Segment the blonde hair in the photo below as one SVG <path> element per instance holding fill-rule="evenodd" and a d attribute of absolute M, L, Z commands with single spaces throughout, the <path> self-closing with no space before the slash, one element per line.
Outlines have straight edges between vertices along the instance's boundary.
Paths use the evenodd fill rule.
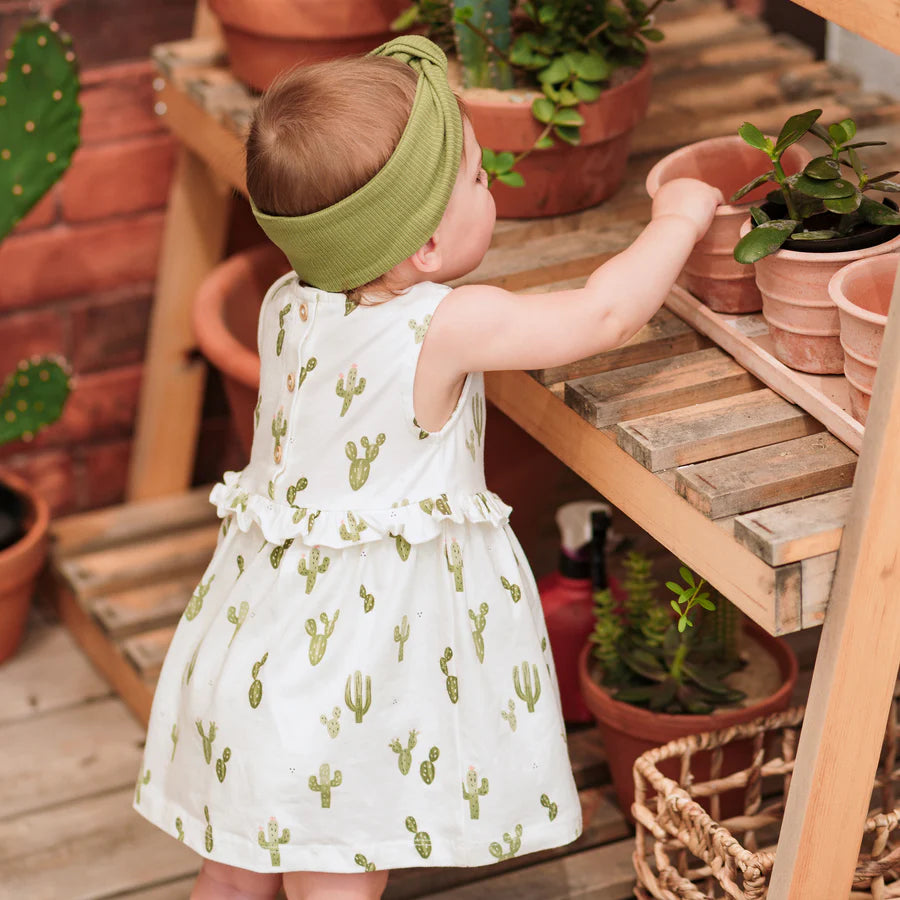
<path fill-rule="evenodd" d="M 246 145 L 247 189 L 258 209 L 271 215 L 305 215 L 333 205 L 362 187 L 387 163 L 407 125 L 415 96 L 418 76 L 414 70 L 397 60 L 381 57 L 347 57 L 319 64 L 295 67 L 279 75 L 262 97 L 254 115 Z M 361 302 L 363 288 L 379 287 L 381 278 L 346 292 L 351 299 Z M 457 97 L 462 116 L 466 113 L 461 100 Z"/>

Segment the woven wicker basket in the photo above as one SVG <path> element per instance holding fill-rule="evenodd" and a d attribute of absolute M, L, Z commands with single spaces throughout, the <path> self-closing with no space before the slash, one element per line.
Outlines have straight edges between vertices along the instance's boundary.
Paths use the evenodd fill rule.
<path fill-rule="evenodd" d="M 635 896 L 641 900 L 723 900 L 762 900 L 766 897 L 786 797 L 793 769 L 795 748 L 805 708 L 798 707 L 740 726 L 679 739 L 643 754 L 635 763 L 635 802 L 632 809 L 637 825 L 633 860 L 637 876 Z M 853 880 L 852 900 L 886 900 L 900 897 L 900 833 L 900 808 L 895 808 L 900 771 L 897 766 L 898 702 L 893 701 L 873 794 L 873 809 L 866 821 L 859 860 Z M 722 746 L 747 737 L 753 741 L 754 759 L 749 768 L 722 776 Z M 720 792 L 736 788 L 744 788 L 744 815 L 718 822 Z M 713 749 L 710 781 L 694 782 L 690 768 L 693 753 Z M 660 760 L 681 758 L 680 784 L 664 776 L 656 766 Z M 710 816 L 694 798 L 709 797 Z"/>

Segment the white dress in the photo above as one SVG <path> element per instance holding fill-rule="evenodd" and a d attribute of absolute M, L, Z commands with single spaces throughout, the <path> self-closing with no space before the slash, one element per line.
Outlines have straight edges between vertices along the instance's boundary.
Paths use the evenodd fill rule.
<path fill-rule="evenodd" d="M 440 432 L 426 433 L 414 420 L 412 389 L 418 357 L 431 316 L 450 288 L 426 282 L 379 306 L 354 305 L 345 296 L 301 286 L 292 272 L 269 288 L 260 314 L 261 385 L 250 464 L 241 473 L 229 472 L 210 494 L 224 520 L 216 551 L 177 627 L 159 678 L 133 806 L 140 814 L 205 857 L 254 871 L 303 870 L 346 872 L 413 866 L 476 866 L 569 843 L 583 831 L 580 803 L 570 767 L 555 671 L 534 577 L 507 520 L 510 508 L 486 488 L 483 474 L 484 399 L 482 374 L 468 375 L 457 408 Z"/>

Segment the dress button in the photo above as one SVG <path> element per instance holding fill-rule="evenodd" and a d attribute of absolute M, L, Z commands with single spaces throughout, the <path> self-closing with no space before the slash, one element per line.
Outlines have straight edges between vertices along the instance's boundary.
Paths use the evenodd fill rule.
<path fill-rule="evenodd" d="M 274 459 L 276 464 L 280 464 L 282 460 L 282 450 L 280 445 L 276 445 L 274 452 Z"/>
<path fill-rule="evenodd" d="M 301 320 L 305 322 L 308 317 L 308 309 L 306 303 L 301 303 L 299 307 L 299 312 Z"/>
<path fill-rule="evenodd" d="M 287 374 L 287 388 L 289 392 L 293 392 L 295 387 L 295 377 L 293 372 Z"/>

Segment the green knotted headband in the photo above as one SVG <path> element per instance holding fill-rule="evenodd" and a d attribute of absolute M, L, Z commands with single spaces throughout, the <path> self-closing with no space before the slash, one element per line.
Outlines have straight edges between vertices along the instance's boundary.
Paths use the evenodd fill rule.
<path fill-rule="evenodd" d="M 463 140 L 462 121 L 457 101 L 447 82 L 447 60 L 441 48 L 419 35 L 403 35 L 376 48 L 371 54 L 396 59 L 409 65 L 420 75 L 410 116 L 397 147 L 381 170 L 357 191 L 331 206 L 303 216 L 273 216 L 258 210 L 251 200 L 252 211 L 267 236 L 283 251 L 301 280 L 327 291 L 340 292 L 366 284 L 386 272 L 421 248 L 435 232 L 446 208 L 459 169 Z"/>

